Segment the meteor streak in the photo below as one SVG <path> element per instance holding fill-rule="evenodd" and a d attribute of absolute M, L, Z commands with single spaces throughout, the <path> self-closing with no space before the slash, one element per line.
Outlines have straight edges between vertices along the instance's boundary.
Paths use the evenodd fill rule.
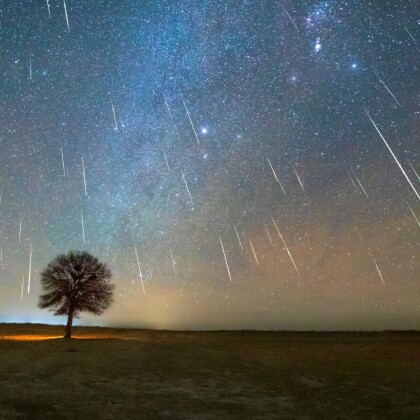
<path fill-rule="evenodd" d="M 257 265 L 259 265 L 258 259 L 254 248 L 252 242 L 250 238 L 249 241 L 254 257 Z"/>
<path fill-rule="evenodd" d="M 29 66 L 29 80 L 31 81 L 33 80 L 32 75 L 32 60 L 30 57 Z"/>
<path fill-rule="evenodd" d="M 294 172 L 296 176 L 303 191 L 305 192 L 305 190 L 301 180 L 296 170 L 294 168 L 293 171 Z"/>
<path fill-rule="evenodd" d="M 228 263 L 226 255 L 223 244 L 221 237 L 219 237 L 222 250 L 224 257 L 225 262 L 227 271 L 229 276 L 230 281 L 232 282 L 232 279 Z"/>
<path fill-rule="evenodd" d="M 141 281 L 143 292 L 144 296 L 146 294 L 145 291 L 143 280 L 143 276 L 141 271 L 141 267 L 140 263 L 136 246 L 135 247 L 135 253 L 138 266 L 139 273 L 139 277 Z"/>
<path fill-rule="evenodd" d="M 187 182 L 185 178 L 185 176 L 181 168 L 182 179 L 183 178 L 188 194 L 192 205 L 193 205 L 193 202 L 190 192 Z"/>
<path fill-rule="evenodd" d="M 377 126 L 366 110 L 366 113 L 371 122 L 383 141 L 387 147 L 392 156 L 410 185 L 419 200 L 420 200 L 420 196 L 403 168 L 395 155 L 387 142 Z"/>
<path fill-rule="evenodd" d="M 21 217 L 19 227 L 19 234 L 18 239 L 19 237 L 19 243 L 21 243 L 21 239 L 22 227 L 22 215 Z"/>
<path fill-rule="evenodd" d="M 236 235 L 238 239 L 239 244 L 241 248 L 241 250 L 243 250 L 243 246 L 238 232 L 236 226 L 234 226 L 234 228 Z"/>
<path fill-rule="evenodd" d="M 170 117 L 172 123 L 175 129 L 178 139 L 181 140 L 180 137 L 177 126 L 174 121 L 173 118 L 170 108 L 165 95 L 162 96 L 164 96 L 164 100 L 166 108 Z M 185 103 L 184 104 L 185 106 Z"/>
<path fill-rule="evenodd" d="M 376 262 L 375 258 L 373 258 L 374 262 L 375 265 L 380 278 L 385 288 L 385 284 L 383 279 L 382 274 Z"/>
<path fill-rule="evenodd" d="M 21 292 L 21 302 L 23 299 L 24 285 L 25 275 L 24 273 L 22 276 Z"/>
<path fill-rule="evenodd" d="M 415 43 L 416 43 L 416 39 L 414 37 L 406 27 L 404 25 L 404 28 L 405 30 Z"/>
<path fill-rule="evenodd" d="M 177 275 L 176 270 L 176 263 L 173 256 L 172 249 L 170 249 L 170 253 L 172 264 L 173 270 L 175 275 Z"/>
<path fill-rule="evenodd" d="M 81 159 L 82 165 L 82 169 L 84 185 L 84 190 L 86 197 L 87 195 L 87 189 L 86 178 L 84 162 L 83 155 Z"/>
<path fill-rule="evenodd" d="M 386 89 L 393 98 L 397 103 L 399 106 L 403 106 L 400 103 L 388 87 L 385 83 L 380 77 L 375 70 L 375 73 L 380 82 L 381 82 Z"/>
<path fill-rule="evenodd" d="M 164 150 L 163 152 L 165 159 L 165 160 L 167 167 L 168 171 L 170 171 L 170 169 L 166 153 L 165 152 Z"/>
<path fill-rule="evenodd" d="M 64 9 L 65 13 L 65 17 L 67 25 L 68 31 L 70 34 L 70 29 L 69 24 L 68 15 L 67 11 L 66 2 L 67 1 L 63 0 Z"/>
<path fill-rule="evenodd" d="M 408 163 L 409 165 L 416 176 L 418 180 L 419 181 L 420 181 L 420 177 L 418 173 L 417 173 L 415 169 L 409 161 Z M 1 203 L 1 199 L 0 201 Z"/>
<path fill-rule="evenodd" d="M 33 248 L 31 243 L 30 248 L 30 254 L 29 265 L 28 282 L 28 287 L 27 291 L 29 295 L 30 292 L 31 280 L 32 262 L 32 258 Z"/>
<path fill-rule="evenodd" d="M 366 191 L 360 181 L 357 177 L 353 171 L 351 172 L 353 172 L 353 176 L 354 176 L 357 182 L 360 186 L 362 190 L 368 199 L 369 199 L 369 197 Z"/>
<path fill-rule="evenodd" d="M 420 222 L 417 217 L 413 210 L 407 201 L 407 204 L 416 221 L 420 228 Z"/>
<path fill-rule="evenodd" d="M 288 12 L 284 5 L 282 3 L 282 6 L 284 10 L 291 22 L 294 26 L 296 29 L 296 30 L 300 31 L 299 30 L 297 26 Z"/>
<path fill-rule="evenodd" d="M 268 229 L 266 225 L 265 226 L 265 230 L 267 234 L 268 238 L 270 242 L 271 243 L 272 243 L 272 239 Z"/>
<path fill-rule="evenodd" d="M 83 213 L 81 210 L 81 220 L 82 232 L 83 242 L 85 246 L 86 244 L 85 235 L 84 222 Z"/>
<path fill-rule="evenodd" d="M 63 172 L 63 176 L 66 176 L 66 173 L 64 160 L 63 149 L 61 145 L 60 147 L 61 152 L 62 164 Z"/>
<path fill-rule="evenodd" d="M 171 120 L 173 121 L 173 119 L 171 111 L 165 95 L 163 95 L 164 97 L 164 101 L 169 115 Z"/>
<path fill-rule="evenodd" d="M 300 275 L 300 274 L 295 263 L 291 254 L 289 250 L 277 225 L 273 217 L 272 216 L 272 220 L 275 227 L 282 242 L 291 260 L 298 275 Z"/>
<path fill-rule="evenodd" d="M 114 126 L 115 131 L 118 131 L 118 125 L 116 117 L 115 109 L 112 99 L 110 99 L 111 105 L 113 116 L 115 127 Z"/>
<path fill-rule="evenodd" d="M 276 180 L 279 184 L 285 196 L 285 194 L 286 194 L 284 189 L 280 181 L 277 176 L 277 175 L 271 163 L 271 162 L 267 156 L 267 158 L 268 162 L 275 178 Z"/>
<path fill-rule="evenodd" d="M 347 172 L 349 177 L 351 181 L 354 186 L 355 187 L 356 187 L 356 183 L 354 181 L 353 177 L 351 175 L 349 170 L 347 168 Z"/>
<path fill-rule="evenodd" d="M 189 112 L 185 102 L 183 96 L 181 95 L 184 106 L 185 109 L 187 114 L 192 128 L 196 139 L 198 144 L 200 145 L 200 142 L 195 128 Z"/>
<path fill-rule="evenodd" d="M 49 1 L 50 0 L 46 0 L 46 4 L 48 9 L 49 18 L 51 18 L 50 6 Z"/>

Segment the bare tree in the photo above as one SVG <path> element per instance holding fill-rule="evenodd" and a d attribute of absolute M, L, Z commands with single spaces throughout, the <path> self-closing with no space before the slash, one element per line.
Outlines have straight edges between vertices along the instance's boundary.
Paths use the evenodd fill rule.
<path fill-rule="evenodd" d="M 78 317 L 80 312 L 88 312 L 98 315 L 102 314 L 110 305 L 113 300 L 113 291 L 115 287 L 110 281 L 112 277 L 112 273 L 106 264 L 100 262 L 97 258 L 86 252 L 75 251 L 71 251 L 66 255 L 62 254 L 55 257 L 41 273 L 41 284 L 44 294 L 41 294 L 38 306 L 41 308 L 49 308 L 54 311 L 54 315 L 68 315 L 64 338 L 71 338 L 73 318 Z"/>

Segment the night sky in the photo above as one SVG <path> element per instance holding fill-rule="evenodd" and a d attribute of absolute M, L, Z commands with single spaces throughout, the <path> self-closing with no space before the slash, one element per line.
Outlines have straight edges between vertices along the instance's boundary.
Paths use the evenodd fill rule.
<path fill-rule="evenodd" d="M 420 271 L 419 256 L 420 208 L 419 85 L 419 4 L 414 0 L 339 1 L 207 0 L 199 1 L 71 0 L 5 0 L 0 3 L 0 322 L 65 322 L 37 306 L 40 290 L 39 273 L 54 256 L 75 249 L 88 251 L 111 266 L 116 286 L 114 305 L 100 318 L 82 314 L 81 323 L 155 328 L 364 329 L 420 329 Z"/>

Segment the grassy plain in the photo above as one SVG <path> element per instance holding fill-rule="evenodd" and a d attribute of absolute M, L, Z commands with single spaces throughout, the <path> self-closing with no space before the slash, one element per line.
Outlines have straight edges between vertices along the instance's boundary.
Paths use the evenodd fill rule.
<path fill-rule="evenodd" d="M 420 332 L 344 333 L 236 332 L 179 332 L 77 327 L 72 340 L 62 340 L 63 327 L 23 324 L 0 324 L 0 419 L 183 419 L 187 418 L 202 419 L 411 419 L 420 418 Z"/>

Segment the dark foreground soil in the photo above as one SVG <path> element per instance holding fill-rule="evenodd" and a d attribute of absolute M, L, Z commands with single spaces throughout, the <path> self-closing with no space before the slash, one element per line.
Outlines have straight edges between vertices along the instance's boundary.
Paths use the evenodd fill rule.
<path fill-rule="evenodd" d="M 0 419 L 7 419 L 184 419 L 394 419 L 420 419 L 420 333 L 281 333 L 259 332 L 170 332 L 93 328 L 75 328 L 75 340 L 55 338 L 63 333 L 63 328 L 51 326 L 2 324 L 0 328 Z"/>

